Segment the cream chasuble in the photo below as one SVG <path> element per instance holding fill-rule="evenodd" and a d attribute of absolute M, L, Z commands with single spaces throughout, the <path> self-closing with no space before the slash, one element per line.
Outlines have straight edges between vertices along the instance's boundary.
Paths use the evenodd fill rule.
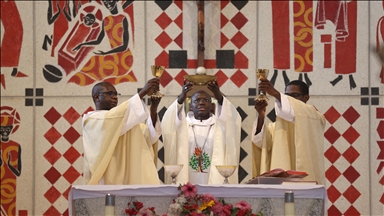
<path fill-rule="evenodd" d="M 211 162 L 208 175 L 208 181 L 204 184 L 222 184 L 224 180 L 215 167 L 217 165 L 239 165 L 240 142 L 241 122 L 241 118 L 234 106 L 224 97 L 222 106 L 216 106 L 215 113 L 218 115 L 212 115 L 210 119 L 206 122 L 202 122 L 200 127 L 205 124 L 206 129 L 200 128 L 197 131 L 198 125 L 195 126 L 195 135 L 199 136 L 197 133 L 201 134 L 197 141 L 199 146 L 204 145 L 204 140 L 201 136 L 206 134 L 210 131 L 207 142 L 212 141 L 211 145 L 210 156 Z M 184 103 L 180 108 L 176 99 L 173 104 L 168 108 L 162 120 L 162 125 L 165 160 L 165 165 L 183 164 L 184 165 L 177 178 L 177 184 L 183 184 L 192 180 L 189 175 L 191 150 L 196 145 L 192 127 L 194 124 L 193 115 L 188 115 L 191 120 L 187 121 L 184 109 Z M 229 178 L 230 183 L 234 184 L 238 183 L 238 170 Z M 170 178 L 166 174 L 166 183 L 171 183 Z M 211 130 L 209 126 L 212 125 Z"/>
<path fill-rule="evenodd" d="M 121 133 L 127 118 L 127 111 L 130 101 L 126 101 L 109 111 L 96 112 L 83 120 L 84 168 L 84 174 L 85 182 L 89 185 L 94 185 L 99 183 L 100 179 L 104 178 L 104 184 L 160 184 L 153 157 L 153 150 L 147 140 L 151 140 L 143 135 L 147 132 L 146 126 L 141 126 L 139 122 L 121 136 Z M 134 119 L 132 117 L 132 121 L 142 121 L 142 118 Z"/>
<path fill-rule="evenodd" d="M 260 149 L 253 142 L 253 176 L 256 176 L 267 171 L 277 168 L 281 168 L 285 170 L 296 170 L 308 172 L 308 175 L 304 180 L 312 181 L 316 181 L 320 184 L 325 184 L 324 151 L 324 134 L 325 120 L 324 116 L 311 105 L 306 104 L 299 100 L 288 97 L 290 103 L 294 111 L 295 122 L 293 123 L 276 116 L 276 123 L 264 124 L 262 145 Z"/>

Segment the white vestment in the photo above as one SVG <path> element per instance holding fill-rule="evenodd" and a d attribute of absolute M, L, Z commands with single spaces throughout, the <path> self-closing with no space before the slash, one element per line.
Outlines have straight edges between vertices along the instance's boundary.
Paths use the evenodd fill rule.
<path fill-rule="evenodd" d="M 212 114 L 209 119 L 201 121 L 195 119 L 191 111 L 186 115 L 184 109 L 184 105 L 179 105 L 177 100 L 168 108 L 162 120 L 163 141 L 165 154 L 165 165 L 183 164 L 184 165 L 177 178 L 177 184 L 183 184 L 189 182 L 203 184 L 222 184 L 224 180 L 215 167 L 217 165 L 239 165 L 240 142 L 241 124 L 241 118 L 235 107 L 224 97 L 222 105 L 216 105 L 215 115 Z M 197 172 L 191 168 L 190 163 L 192 154 L 196 147 L 200 147 L 208 154 L 211 161 L 210 166 L 203 172 Z M 234 184 L 238 183 L 238 168 L 235 172 L 229 179 L 229 182 Z M 166 183 L 171 182 L 166 173 Z"/>
<path fill-rule="evenodd" d="M 316 181 L 320 184 L 325 184 L 324 153 L 324 135 L 325 117 L 312 106 L 304 103 L 291 97 L 281 94 L 281 104 L 276 99 L 275 104 L 276 122 L 268 124 L 265 123 L 261 132 L 255 135 L 257 124 L 257 117 L 252 131 L 253 153 L 253 176 L 256 176 L 267 171 L 277 168 L 281 168 L 287 170 L 293 170 L 304 171 L 309 174 L 306 180 L 312 180 Z"/>
<path fill-rule="evenodd" d="M 161 133 L 160 125 L 158 120 L 154 128 L 147 107 L 136 93 L 131 99 L 110 110 L 102 110 L 90 112 L 83 116 L 83 135 L 84 157 L 84 180 L 86 184 L 159 184 L 159 181 L 155 164 L 154 159 L 157 153 L 157 141 Z M 140 123 L 147 120 L 147 125 Z"/>

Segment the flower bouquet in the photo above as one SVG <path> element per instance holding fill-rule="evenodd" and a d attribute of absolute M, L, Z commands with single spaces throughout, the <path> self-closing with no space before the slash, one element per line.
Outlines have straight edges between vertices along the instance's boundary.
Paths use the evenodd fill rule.
<path fill-rule="evenodd" d="M 169 206 L 167 214 L 163 214 L 162 216 L 231 216 L 262 216 L 261 211 L 257 214 L 252 213 L 251 205 L 245 201 L 241 201 L 234 204 L 226 203 L 223 198 L 217 199 L 212 195 L 208 193 L 206 194 L 198 194 L 196 186 L 188 182 L 188 183 L 179 186 L 178 189 L 180 192 L 177 198 L 173 200 L 173 203 Z M 146 216 L 157 215 L 153 207 L 147 208 L 143 208 L 143 204 L 140 202 L 134 201 L 136 202 L 129 202 L 126 211 L 127 215 L 131 216 L 136 215 Z"/>

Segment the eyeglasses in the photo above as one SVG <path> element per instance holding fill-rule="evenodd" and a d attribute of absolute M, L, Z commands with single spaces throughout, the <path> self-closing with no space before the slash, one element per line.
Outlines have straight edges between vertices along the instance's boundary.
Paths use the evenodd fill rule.
<path fill-rule="evenodd" d="M 296 98 L 300 96 L 301 96 L 305 95 L 301 93 L 285 93 L 285 95 L 292 96 L 290 97 Z"/>
<path fill-rule="evenodd" d="M 193 102 L 196 104 L 200 103 L 201 101 L 206 103 L 210 103 L 212 101 L 210 99 L 204 98 L 197 98 L 199 99 L 195 99 Z"/>
<path fill-rule="evenodd" d="M 115 97 L 113 96 L 117 97 L 121 95 L 120 93 L 112 91 L 107 91 L 109 92 L 98 92 L 99 95 L 101 93 L 106 94 L 110 97 Z"/>

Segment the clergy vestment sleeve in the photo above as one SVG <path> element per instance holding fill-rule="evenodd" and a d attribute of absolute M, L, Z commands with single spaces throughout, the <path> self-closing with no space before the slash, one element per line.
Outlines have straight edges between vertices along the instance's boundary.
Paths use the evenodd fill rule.
<path fill-rule="evenodd" d="M 238 162 L 240 153 L 241 121 L 241 117 L 238 112 L 235 106 L 225 97 L 223 97 L 223 103 L 221 107 L 218 103 L 216 109 L 216 113 L 218 113 L 217 117 L 217 121 L 219 121 L 225 128 L 225 148 L 226 146 L 225 159 L 226 163 L 229 164 L 238 165 Z M 231 151 L 234 154 L 230 154 Z M 236 179 L 236 177 L 238 176 L 234 175 Z"/>
<path fill-rule="evenodd" d="M 185 117 L 185 114 L 183 110 L 184 106 L 184 104 L 180 104 L 177 102 L 176 101 L 177 107 L 177 109 L 175 121 L 175 126 L 176 128 L 180 126 L 181 122 Z"/>
<path fill-rule="evenodd" d="M 180 172 L 177 178 L 177 184 L 181 183 L 185 183 L 189 181 L 188 174 L 188 128 L 187 123 L 185 119 L 185 114 L 182 103 L 178 105 L 177 98 L 168 108 L 164 114 L 163 118 L 161 122 L 163 142 L 164 146 L 164 165 L 184 164 L 184 166 Z M 165 182 L 170 184 L 171 180 L 169 175 L 165 175 Z"/>
<path fill-rule="evenodd" d="M 294 110 L 289 100 L 287 95 L 280 93 L 281 101 L 275 100 L 275 108 L 276 116 L 277 116 L 286 120 L 293 123 L 294 121 L 295 113 L 294 115 Z"/>
<path fill-rule="evenodd" d="M 278 116 L 290 122 L 294 122 L 294 111 L 290 103 L 287 95 L 280 93 L 281 98 L 281 102 L 277 100 L 275 100 L 275 110 L 276 116 Z M 252 141 L 256 146 L 260 148 L 262 144 L 262 138 L 263 138 L 265 123 L 263 126 L 261 130 L 257 135 L 256 133 L 255 135 L 258 124 L 257 123 L 258 116 L 257 114 L 252 131 Z"/>
<path fill-rule="evenodd" d="M 262 127 L 260 132 L 257 135 L 256 132 L 257 127 L 258 123 L 257 121 L 258 117 L 258 114 L 256 114 L 256 119 L 253 126 L 252 131 L 252 143 L 256 145 L 257 147 L 261 148 L 262 144 L 262 137 L 264 133 L 264 126 Z"/>
<path fill-rule="evenodd" d="M 153 144 L 158 141 L 158 140 L 161 135 L 162 131 L 160 123 L 160 119 L 158 115 L 157 118 L 157 120 L 155 126 L 153 126 L 153 122 L 151 118 L 150 117 L 147 119 L 147 123 L 149 131 L 151 138 L 151 143 L 149 144 Z"/>
<path fill-rule="evenodd" d="M 122 135 L 124 134 L 134 126 L 145 121 L 145 120 L 149 118 L 149 111 L 145 104 L 144 103 L 140 98 L 138 94 L 136 94 L 133 96 L 128 100 L 130 105 L 128 107 L 126 111 L 125 122 L 123 126 L 122 130 L 120 134 Z"/>

